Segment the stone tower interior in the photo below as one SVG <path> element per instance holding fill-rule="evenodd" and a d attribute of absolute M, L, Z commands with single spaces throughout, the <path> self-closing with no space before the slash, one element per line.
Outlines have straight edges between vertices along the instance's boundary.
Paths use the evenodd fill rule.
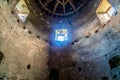
<path fill-rule="evenodd" d="M 120 0 L 0 0 L 0 80 L 120 80 Z M 105 13 L 100 12 L 98 15 L 97 10 L 100 5 L 101 1 L 109 1 L 110 6 Z M 106 19 L 108 9 L 114 9 L 115 14 L 111 16 L 109 15 L 110 19 L 105 23 L 101 23 L 101 19 L 102 20 Z M 100 19 L 99 14 L 103 15 L 105 16 Z"/>

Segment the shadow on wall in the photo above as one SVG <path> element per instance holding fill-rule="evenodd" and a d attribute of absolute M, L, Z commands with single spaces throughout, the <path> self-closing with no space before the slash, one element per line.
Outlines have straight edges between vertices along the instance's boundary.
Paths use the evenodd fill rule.
<path fill-rule="evenodd" d="M 3 52 L 0 51 L 0 65 L 2 61 L 4 57 L 4 56 Z"/>
<path fill-rule="evenodd" d="M 50 72 L 49 80 L 58 80 L 59 74 L 59 70 L 54 68 L 54 70 L 53 68 Z"/>
<path fill-rule="evenodd" d="M 49 55 L 48 66 L 50 74 L 49 75 L 49 80 L 77 80 L 72 78 L 74 77 L 71 77 L 75 75 L 72 75 L 72 70 L 70 70 L 70 69 L 75 66 L 72 66 L 73 61 L 71 55 L 71 51 L 69 50 L 72 50 L 67 48 L 61 49 L 55 49 L 54 47 L 50 48 L 49 53 Z"/>
<path fill-rule="evenodd" d="M 113 57 L 113 58 L 109 60 L 110 67 L 111 69 L 115 68 L 120 67 L 120 56 L 117 56 Z"/>

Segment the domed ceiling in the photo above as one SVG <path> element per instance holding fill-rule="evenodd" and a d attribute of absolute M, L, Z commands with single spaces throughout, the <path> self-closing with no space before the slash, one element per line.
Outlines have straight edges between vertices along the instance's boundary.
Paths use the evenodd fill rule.
<path fill-rule="evenodd" d="M 55 16 L 64 16 L 62 17 L 66 16 L 70 16 L 76 13 L 77 11 L 82 9 L 88 2 L 89 1 L 91 0 L 35 0 L 35 1 L 37 5 L 41 11 L 42 12 L 46 14 L 46 15 Z"/>

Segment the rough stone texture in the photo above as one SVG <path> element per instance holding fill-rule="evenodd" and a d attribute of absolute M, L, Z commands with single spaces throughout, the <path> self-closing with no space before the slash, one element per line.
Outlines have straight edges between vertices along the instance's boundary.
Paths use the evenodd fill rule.
<path fill-rule="evenodd" d="M 70 45 L 64 49 L 58 49 L 50 46 L 45 39 L 47 39 L 47 35 L 41 32 L 41 30 L 44 32 L 41 27 L 40 30 L 36 29 L 35 27 L 36 25 L 31 24 L 31 19 L 36 20 L 33 14 L 32 16 L 32 13 L 29 17 L 29 21 L 23 24 L 24 23 L 18 21 L 18 17 L 16 16 L 14 7 L 17 2 L 17 0 L 15 1 L 11 0 L 11 1 L 8 6 L 6 0 L 0 0 L 0 51 L 4 53 L 4 57 L 1 62 L 0 67 L 0 80 L 49 80 L 50 71 L 53 69 L 57 69 L 59 72 L 59 80 L 102 80 L 106 78 L 106 80 L 120 80 L 119 67 L 112 70 L 110 69 L 109 60 L 113 57 L 119 55 L 120 55 L 120 13 L 113 17 L 111 19 L 106 25 L 102 25 L 100 24 L 98 19 L 94 16 L 94 10 L 86 16 L 84 18 L 74 22 L 74 26 L 78 26 L 79 25 L 80 27 L 76 28 L 75 32 L 74 33 L 75 35 L 73 44 Z M 118 12 L 120 11 L 119 4 L 119 0 L 114 1 L 110 0 L 113 6 L 116 5 L 117 7 Z M 96 0 L 96 4 L 92 5 L 96 8 L 97 5 L 100 0 Z M 79 23 L 80 21 L 82 19 L 83 23 Z M 40 26 L 41 22 L 36 24 Z M 85 22 L 89 18 L 88 22 L 84 23 Z M 91 17 L 88 15 L 92 15 L 92 20 Z M 80 24 L 83 24 L 82 28 Z M 92 4 L 95 2 L 91 2 Z M 13 10 L 13 12 L 10 11 Z"/>
<path fill-rule="evenodd" d="M 44 40 L 40 39 L 37 38 L 36 35 L 27 33 L 29 32 L 27 31 L 29 30 L 23 29 L 24 24 L 20 23 L 18 23 L 16 18 L 15 15 L 12 15 L 10 9 L 10 5 L 7 4 L 6 1 L 0 1 L 0 36 L 0 49 L 3 53 L 4 51 L 4 56 L 5 56 L 0 66 L 0 76 L 3 76 L 3 78 L 7 78 L 7 80 L 46 80 L 48 76 L 47 66 L 48 56 L 48 45 Z M 31 67 L 28 71 L 27 66 L 29 63 L 31 66 Z"/>

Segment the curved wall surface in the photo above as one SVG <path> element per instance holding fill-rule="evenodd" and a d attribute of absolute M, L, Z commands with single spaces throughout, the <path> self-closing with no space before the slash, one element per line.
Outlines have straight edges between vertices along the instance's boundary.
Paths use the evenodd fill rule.
<path fill-rule="evenodd" d="M 16 0 L 1 0 L 0 3 L 0 79 L 5 80 L 119 80 L 120 74 L 119 75 L 120 68 L 119 66 L 112 68 L 111 67 L 113 62 L 117 64 L 119 63 L 115 60 L 120 60 L 113 58 L 120 55 L 120 10 L 120 1 L 118 0 L 114 0 L 116 1 L 109 0 L 111 4 L 115 7 L 118 12 L 118 14 L 117 15 L 112 17 L 110 21 L 106 24 L 102 25 L 98 19 L 95 13 L 95 11 L 100 1 L 101 0 L 90 0 L 88 4 L 82 9 L 75 14 L 70 17 L 60 17 L 52 16 L 41 13 L 40 12 L 34 0 L 25 0 L 30 11 L 27 22 L 23 23 L 18 17 L 15 10 L 15 5 L 19 2 Z M 73 36 L 71 42 L 66 47 L 62 48 L 54 47 L 49 41 L 49 37 L 53 27 L 52 26 L 57 22 L 61 22 L 59 23 L 65 22 L 66 20 L 70 26 L 71 24 L 72 28 Z"/>

